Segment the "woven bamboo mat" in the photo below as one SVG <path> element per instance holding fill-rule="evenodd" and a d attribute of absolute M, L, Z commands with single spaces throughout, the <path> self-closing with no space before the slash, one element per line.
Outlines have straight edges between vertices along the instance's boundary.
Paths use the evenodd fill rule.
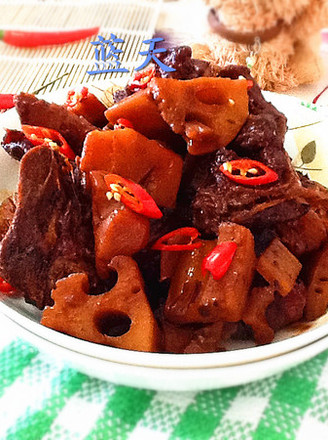
<path fill-rule="evenodd" d="M 100 35 L 108 39 L 111 33 L 126 41 L 120 47 L 123 51 L 120 57 L 121 65 L 131 71 L 145 59 L 138 54 L 140 50 L 145 48 L 142 41 L 152 36 L 160 13 L 162 0 L 24 0 L 0 0 L 0 29 L 35 29 L 78 28 L 100 26 Z M 89 42 L 96 40 L 96 36 L 81 42 L 58 46 L 29 49 L 22 49 L 13 47 L 0 42 L 0 92 L 15 93 L 19 91 L 31 92 L 52 81 L 67 72 L 70 74 L 43 90 L 43 94 L 75 85 L 96 83 L 100 86 L 110 79 L 121 77 L 123 73 L 110 73 L 94 75 L 89 75 L 86 71 L 95 69 L 94 60 L 94 47 Z"/>

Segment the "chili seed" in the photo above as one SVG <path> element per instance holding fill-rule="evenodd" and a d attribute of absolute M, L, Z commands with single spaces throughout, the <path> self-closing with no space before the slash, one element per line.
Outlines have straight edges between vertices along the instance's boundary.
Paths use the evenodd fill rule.
<path fill-rule="evenodd" d="M 232 171 L 232 166 L 230 162 L 225 162 L 223 165 L 224 169 L 229 172 L 231 173 Z"/>
<path fill-rule="evenodd" d="M 107 197 L 109 201 L 113 198 L 113 193 L 110 191 L 109 190 L 106 194 L 106 198 Z"/>
<path fill-rule="evenodd" d="M 121 186 L 117 184 L 110 184 L 110 189 L 115 192 L 119 192 L 121 190 Z"/>

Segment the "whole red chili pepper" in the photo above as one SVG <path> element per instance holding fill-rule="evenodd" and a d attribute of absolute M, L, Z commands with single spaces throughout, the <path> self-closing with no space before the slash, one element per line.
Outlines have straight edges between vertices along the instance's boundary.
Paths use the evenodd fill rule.
<path fill-rule="evenodd" d="M 19 47 L 35 47 L 47 45 L 51 45 L 68 43 L 91 37 L 99 32 L 99 27 L 91 27 L 93 28 L 88 28 L 69 30 L 64 29 L 60 30 L 52 31 L 43 30 L 37 31 L 8 30 L 0 30 L 0 40 L 3 40 L 7 44 Z"/>
<path fill-rule="evenodd" d="M 0 292 L 7 295 L 12 295 L 16 293 L 15 289 L 7 282 L 1 277 L 0 278 Z"/>
<path fill-rule="evenodd" d="M 234 242 L 222 242 L 215 247 L 204 259 L 202 263 L 201 270 L 204 277 L 207 270 L 211 273 L 214 279 L 214 280 L 218 280 L 224 276 L 230 266 L 234 256 L 237 249 L 237 244 Z"/>
<path fill-rule="evenodd" d="M 114 174 L 109 174 L 104 177 L 104 179 L 110 191 L 106 194 L 109 199 L 113 198 L 118 201 L 120 201 L 130 209 L 140 214 L 150 218 L 158 219 L 162 217 L 163 215 L 154 200 L 141 186 L 130 180 L 126 179 Z"/>
<path fill-rule="evenodd" d="M 319 99 L 324 93 L 325 92 L 328 90 L 328 86 L 327 86 L 313 99 L 312 103 L 315 104 L 316 104 Z"/>
<path fill-rule="evenodd" d="M 200 233 L 196 228 L 190 227 L 183 227 L 185 228 L 180 228 L 170 232 L 166 234 L 157 240 L 151 248 L 155 250 L 168 251 L 187 251 L 197 249 L 202 246 L 202 242 L 194 242 L 199 237 Z M 183 244 L 169 244 L 170 239 L 174 238 L 181 238 L 181 242 L 183 239 L 187 239 L 187 243 Z"/>
<path fill-rule="evenodd" d="M 254 186 L 258 185 L 262 185 L 274 182 L 278 180 L 278 174 L 273 170 L 262 163 L 261 162 L 249 159 L 239 159 L 226 162 L 219 168 L 222 173 L 231 180 L 235 182 L 240 184 Z"/>
<path fill-rule="evenodd" d="M 134 128 L 132 123 L 127 119 L 123 118 L 119 118 L 114 126 L 114 129 L 118 129 L 129 128 L 133 129 Z"/>
<path fill-rule="evenodd" d="M 73 160 L 75 159 L 75 154 L 62 135 L 58 131 L 44 127 L 40 127 L 27 125 L 22 125 L 22 130 L 29 141 L 35 146 L 40 145 L 46 145 L 54 148 L 58 148 L 60 153 L 66 156 L 68 159 Z"/>
<path fill-rule="evenodd" d="M 9 109 L 14 107 L 14 94 L 0 94 L 0 110 L 4 110 Z"/>
<path fill-rule="evenodd" d="M 135 72 L 129 84 L 130 89 L 132 90 L 143 89 L 147 87 L 147 85 L 155 75 L 155 67 L 153 66 L 139 72 Z"/>

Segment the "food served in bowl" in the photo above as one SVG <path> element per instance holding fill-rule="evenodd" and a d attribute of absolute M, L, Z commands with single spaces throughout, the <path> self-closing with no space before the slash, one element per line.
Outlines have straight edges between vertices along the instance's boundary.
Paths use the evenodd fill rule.
<path fill-rule="evenodd" d="M 132 350 L 178 353 L 214 352 L 224 350 L 227 339 L 251 337 L 259 344 L 271 342 L 277 329 L 302 319 L 313 320 L 325 313 L 328 303 L 328 259 L 327 214 L 328 193 L 326 188 L 295 171 L 283 146 L 287 119 L 272 105 L 264 99 L 259 88 L 244 66 L 217 67 L 200 60 L 192 60 L 190 48 L 180 47 L 168 51 L 162 60 L 177 70 L 169 74 L 155 66 L 114 94 L 115 104 L 107 109 L 87 90 L 70 94 L 65 105 L 50 104 L 24 92 L 16 96 L 15 105 L 22 124 L 22 131 L 8 130 L 1 146 L 16 159 L 21 160 L 18 191 L 0 206 L 0 275 L 4 281 L 2 290 L 13 291 L 43 311 L 41 323 L 64 333 L 94 342 Z"/>

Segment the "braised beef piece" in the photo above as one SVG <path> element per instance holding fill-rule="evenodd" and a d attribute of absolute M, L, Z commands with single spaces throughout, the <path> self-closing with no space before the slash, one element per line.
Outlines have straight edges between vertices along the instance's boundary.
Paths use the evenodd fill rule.
<path fill-rule="evenodd" d="M 220 223 L 225 220 L 253 227 L 263 224 L 263 228 L 270 226 L 275 220 L 286 221 L 300 217 L 307 212 L 308 207 L 304 199 L 296 191 L 301 185 L 296 174 L 292 169 L 286 158 L 286 169 L 274 169 L 281 175 L 278 181 L 270 184 L 252 187 L 244 185 L 239 185 L 232 181 L 218 169 L 224 162 L 240 158 L 231 150 L 222 149 L 214 155 L 209 155 L 201 159 L 190 181 L 189 190 L 185 192 L 181 191 L 180 198 L 185 199 L 188 205 L 192 199 L 191 204 L 193 223 L 199 230 L 206 234 L 216 234 Z M 267 165 L 265 160 L 261 161 Z"/>
<path fill-rule="evenodd" d="M 247 152 L 256 152 L 271 145 L 272 140 L 275 135 L 276 129 L 276 125 L 273 116 L 270 114 L 259 114 L 261 115 L 250 114 L 247 119 L 246 122 L 232 143 L 230 148 Z"/>
<path fill-rule="evenodd" d="M 307 202 L 311 204 L 311 207 L 317 211 L 323 211 L 323 214 L 326 215 L 328 208 L 328 195 L 327 188 L 319 183 L 315 181 L 309 179 L 309 177 L 298 172 L 297 174 L 300 180 L 303 190 L 303 196 Z"/>
<path fill-rule="evenodd" d="M 53 303 L 50 294 L 56 280 L 76 272 L 86 272 L 89 276 L 92 285 L 95 279 L 94 260 L 94 247 L 92 230 L 91 207 L 91 202 L 85 189 L 83 177 L 78 170 L 73 170 L 62 155 L 46 147 L 35 147 L 25 155 L 21 163 L 19 181 L 17 209 L 11 226 L 1 243 L 0 252 L 0 275 L 24 295 L 26 301 L 34 304 L 41 309 Z"/>
<path fill-rule="evenodd" d="M 303 283 L 301 281 L 296 284 L 292 290 L 287 296 L 283 297 L 276 293 L 274 302 L 269 305 L 266 312 L 266 316 L 268 323 L 272 329 L 277 330 L 282 328 L 290 324 L 298 321 L 302 318 L 305 305 L 306 301 L 306 289 Z"/>
<path fill-rule="evenodd" d="M 8 154 L 16 160 L 20 161 L 24 154 L 34 147 L 34 146 L 26 137 L 22 131 L 16 130 L 11 130 L 7 129 L 1 145 Z"/>
<path fill-rule="evenodd" d="M 16 207 L 16 205 L 13 197 L 9 197 L 3 201 L 0 205 L 0 243 L 3 238 L 7 232 L 13 219 L 15 213 Z"/>
<path fill-rule="evenodd" d="M 38 99 L 33 94 L 21 93 L 19 95 L 15 95 L 14 102 L 22 124 L 51 128 L 60 132 L 73 150 L 75 154 L 80 155 L 82 150 L 83 142 L 87 133 L 98 128 L 91 124 L 84 118 L 69 111 L 64 107 L 53 103 L 49 103 L 43 100 Z"/>
<path fill-rule="evenodd" d="M 250 73 L 249 69 L 244 66 L 230 65 L 223 68 L 219 71 L 218 76 L 224 77 L 228 77 L 232 79 L 237 79 L 242 76 L 253 82 L 253 86 L 248 90 L 249 100 L 249 115 L 248 119 L 236 138 L 232 143 L 231 147 L 235 149 L 242 149 L 247 152 L 254 151 L 271 146 L 273 144 L 278 147 L 283 144 L 284 137 L 286 130 L 286 117 L 281 113 L 270 103 L 265 100 L 263 96 L 260 88 Z"/>
<path fill-rule="evenodd" d="M 134 92 L 129 88 L 131 87 L 127 86 L 123 89 L 120 89 L 115 91 L 113 95 L 114 104 L 119 102 L 123 99 L 133 94 Z"/>
<path fill-rule="evenodd" d="M 237 184 L 223 175 L 219 168 L 224 162 L 241 158 L 232 150 L 222 149 L 215 153 L 198 157 L 187 155 L 185 160 L 183 175 L 177 202 L 187 210 L 191 210 L 190 215 L 195 226 L 204 234 L 210 236 L 216 235 L 220 222 L 230 220 L 255 229 L 259 227 L 263 229 L 270 227 L 276 222 L 284 222 L 296 219 L 304 215 L 309 209 L 308 203 L 304 195 L 298 194 L 298 190 L 302 189 L 297 175 L 292 168 L 288 157 L 283 147 L 271 152 L 272 146 L 262 149 L 260 154 L 246 156 L 259 160 L 273 169 L 279 174 L 279 180 L 275 183 L 253 187 Z M 286 201 L 286 190 L 289 190 Z M 295 187 L 295 192 L 290 191 Z"/>
<path fill-rule="evenodd" d="M 256 213 L 250 218 L 244 222 L 244 225 L 251 229 L 259 229 L 272 228 L 280 223 L 288 222 L 297 220 L 302 217 L 308 212 L 310 208 L 309 204 L 305 203 L 291 199 L 292 200 L 285 200 L 280 203 L 276 204 Z"/>
<path fill-rule="evenodd" d="M 200 156 L 191 155 L 187 153 L 184 160 L 182 177 L 177 198 L 177 206 L 184 207 L 187 211 L 189 208 L 189 218 L 192 219 L 192 207 L 191 205 L 198 189 L 206 186 L 209 182 L 214 183 L 213 177 L 211 171 L 211 166 L 214 162 L 215 164 L 216 152 Z M 224 150 L 228 161 L 236 157 L 236 155 L 233 151 Z"/>
<path fill-rule="evenodd" d="M 167 66 L 175 69 L 175 72 L 166 72 L 155 63 L 156 75 L 157 77 L 178 79 L 181 80 L 188 80 L 200 77 L 214 76 L 212 67 L 209 62 L 192 58 L 192 49 L 188 46 L 177 46 L 169 49 L 165 52 L 157 54 L 158 59 Z"/>

